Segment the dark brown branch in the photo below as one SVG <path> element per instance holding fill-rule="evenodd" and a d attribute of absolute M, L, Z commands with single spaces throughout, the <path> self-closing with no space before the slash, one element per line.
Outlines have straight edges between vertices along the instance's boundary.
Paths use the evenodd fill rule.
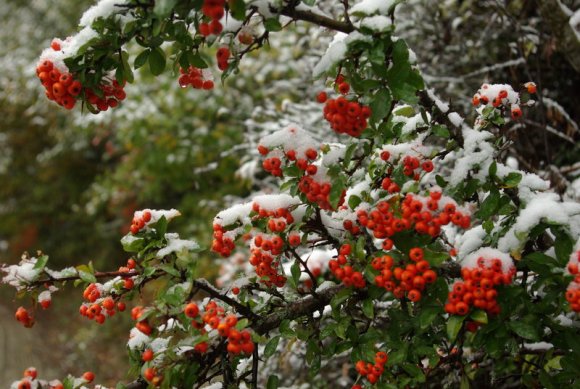
<path fill-rule="evenodd" d="M 333 30 L 342 32 L 347 34 L 353 32 L 355 29 L 352 23 L 348 22 L 343 22 L 321 15 L 308 11 L 302 10 L 298 10 L 293 6 L 288 6 L 278 10 L 273 10 L 273 12 L 277 12 L 282 15 L 290 17 L 295 20 L 300 20 L 308 22 Z"/>

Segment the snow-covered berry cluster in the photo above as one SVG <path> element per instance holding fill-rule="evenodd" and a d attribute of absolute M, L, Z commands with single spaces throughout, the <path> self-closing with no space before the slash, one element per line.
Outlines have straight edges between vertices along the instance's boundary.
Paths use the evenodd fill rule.
<path fill-rule="evenodd" d="M 119 102 L 126 98 L 126 94 L 124 90 L 124 85 L 120 85 L 116 80 L 111 80 L 105 77 L 103 78 L 98 91 L 83 86 L 76 75 L 69 72 L 63 60 L 64 55 L 63 52 L 70 44 L 70 40 L 64 40 L 54 39 L 51 44 L 51 47 L 43 52 L 36 69 L 36 74 L 44 87 L 47 99 L 54 101 L 68 110 L 73 109 L 79 99 L 83 98 L 98 111 L 106 111 L 110 108 L 114 108 L 118 106 Z"/>
<path fill-rule="evenodd" d="M 475 107 L 486 106 L 489 104 L 495 108 L 503 110 L 510 110 L 512 119 L 516 120 L 520 118 L 522 114 L 520 99 L 520 95 L 508 84 L 483 84 L 476 94 L 472 97 L 472 102 Z M 536 94 L 536 86 L 533 82 L 527 82 L 524 86 L 529 94 Z"/>
<path fill-rule="evenodd" d="M 450 314 L 457 315 L 467 315 L 472 307 L 483 310 L 490 314 L 497 314 L 501 311 L 497 301 L 498 294 L 497 287 L 501 285 L 510 285 L 516 272 L 516 269 L 510 256 L 497 250 L 488 248 L 482 248 L 467 256 L 462 262 L 461 276 L 464 281 L 458 281 L 453 284 L 452 289 L 448 295 L 448 301 L 445 307 L 445 311 Z"/>

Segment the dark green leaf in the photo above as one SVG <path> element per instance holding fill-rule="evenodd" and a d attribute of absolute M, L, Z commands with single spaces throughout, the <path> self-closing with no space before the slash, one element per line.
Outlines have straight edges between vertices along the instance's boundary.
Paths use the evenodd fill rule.
<path fill-rule="evenodd" d="M 446 126 L 442 125 L 435 125 L 432 127 L 432 131 L 436 136 L 444 138 L 449 138 L 450 134 L 450 133 Z"/>
<path fill-rule="evenodd" d="M 264 349 L 264 358 L 268 358 L 273 355 L 276 351 L 279 341 L 281 337 L 280 336 L 276 336 L 269 340 Z"/>
<path fill-rule="evenodd" d="M 521 321 L 513 321 L 508 323 L 509 328 L 515 333 L 519 336 L 525 339 L 532 340 L 539 340 L 539 335 L 536 327 L 528 323 Z"/>
<path fill-rule="evenodd" d="M 148 60 L 149 62 L 150 71 L 153 75 L 157 75 L 161 74 L 164 70 L 166 66 L 166 61 L 165 54 L 161 48 L 157 47 L 151 50 Z"/>
<path fill-rule="evenodd" d="M 362 310 L 365 316 L 369 318 L 369 319 L 373 319 L 374 317 L 374 307 L 373 300 L 369 298 L 362 301 Z"/>
<path fill-rule="evenodd" d="M 451 315 L 448 320 L 446 328 L 447 332 L 448 339 L 452 342 L 455 340 L 462 326 L 464 320 L 465 320 L 466 316 L 463 316 Z"/>
<path fill-rule="evenodd" d="M 173 9 L 177 2 L 177 0 L 156 0 L 155 5 L 153 11 L 160 19 L 163 19 L 170 15 Z"/>
<path fill-rule="evenodd" d="M 264 26 L 268 32 L 269 31 L 276 32 L 281 30 L 282 28 L 282 26 L 278 19 L 274 18 L 270 18 L 272 19 L 268 19 L 264 22 Z"/>
<path fill-rule="evenodd" d="M 277 375 L 270 375 L 267 382 L 267 389 L 277 389 L 279 384 L 279 379 Z"/>

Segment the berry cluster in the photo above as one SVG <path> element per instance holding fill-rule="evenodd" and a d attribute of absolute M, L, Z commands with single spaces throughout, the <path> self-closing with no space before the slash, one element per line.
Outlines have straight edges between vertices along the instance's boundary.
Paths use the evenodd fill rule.
<path fill-rule="evenodd" d="M 402 264 L 393 268 L 394 262 L 393 258 L 388 255 L 377 257 L 372 260 L 371 265 L 374 269 L 381 273 L 375 277 L 375 284 L 393 293 L 396 298 L 403 298 L 405 295 L 411 302 L 416 302 L 420 301 L 423 292 L 427 284 L 433 283 L 437 278 L 436 272 L 430 269 L 430 265 L 424 258 L 424 253 L 422 249 L 417 247 L 411 249 L 409 253 L 409 258 L 412 262 L 405 265 L 404 268 Z"/>
<path fill-rule="evenodd" d="M 232 251 L 235 247 L 234 241 L 227 233 L 222 225 L 218 224 L 213 224 L 213 234 L 212 251 L 218 253 L 224 257 L 230 256 Z"/>
<path fill-rule="evenodd" d="M 21 306 L 16 310 L 15 317 L 17 321 L 18 321 L 27 328 L 31 328 L 34 324 L 34 317 L 29 313 L 27 309 Z"/>
<path fill-rule="evenodd" d="M 318 152 L 314 148 L 309 148 L 304 151 L 302 159 L 297 153 L 295 149 L 290 149 L 284 153 L 286 159 L 286 163 L 290 166 L 294 165 L 299 169 L 309 175 L 314 175 L 317 173 L 318 169 L 316 165 L 312 164 L 312 161 L 316 160 L 318 156 Z M 264 169 L 271 174 L 278 177 L 282 177 L 282 161 L 277 155 L 264 160 L 262 165 Z M 258 145 L 258 150 L 261 155 L 267 156 L 270 152 L 268 148 L 262 145 Z"/>
<path fill-rule="evenodd" d="M 428 198 L 417 195 L 407 194 L 399 207 L 384 201 L 377 203 L 375 208 L 369 211 L 362 209 L 356 212 L 359 224 L 373 231 L 373 236 L 377 239 L 383 239 L 383 248 L 388 251 L 393 247 L 390 237 L 399 232 L 413 229 L 417 232 L 435 237 L 440 234 L 441 226 L 452 223 L 462 228 L 468 228 L 471 222 L 469 216 L 458 210 L 454 202 L 450 199 L 442 206 L 442 201 L 441 193 L 433 191 Z"/>
<path fill-rule="evenodd" d="M 384 371 L 384 366 L 388 360 L 388 355 L 384 351 L 380 351 L 375 354 L 374 364 L 360 360 L 355 364 L 355 368 L 358 374 L 366 378 L 371 384 L 375 384 L 380 378 Z M 362 389 L 362 385 L 353 385 L 351 389 Z"/>
<path fill-rule="evenodd" d="M 317 95 L 317 101 L 325 104 L 323 111 L 324 117 L 330 124 L 332 129 L 339 134 L 346 134 L 358 138 L 367 127 L 367 121 L 371 115 L 371 111 L 370 107 L 364 105 L 355 100 L 349 100 L 343 96 L 348 94 L 350 90 L 350 85 L 346 82 L 342 76 L 339 76 L 335 84 L 342 95 L 335 99 L 328 99 L 327 93 L 323 91 Z"/>
<path fill-rule="evenodd" d="M 37 383 L 36 379 L 38 374 L 37 369 L 33 367 L 28 367 L 24 372 L 22 380 L 19 381 L 17 385 L 17 389 L 30 389 L 35 385 L 34 387 L 37 387 Z M 61 383 L 58 387 L 58 389 L 63 389 L 63 387 Z M 57 387 L 56 385 L 55 388 Z"/>
<path fill-rule="evenodd" d="M 319 182 L 310 176 L 304 176 L 299 180 L 298 188 L 306 197 L 309 202 L 316 203 L 322 210 L 332 210 L 333 208 L 330 203 L 330 194 L 332 187 L 331 182 Z M 340 206 L 344 203 L 346 192 L 344 189 L 337 205 Z"/>
<path fill-rule="evenodd" d="M 580 265 L 580 250 L 572 254 L 569 262 L 567 265 L 567 269 L 570 274 L 574 276 L 574 280 L 570 284 L 567 289 L 565 296 L 571 307 L 574 312 L 580 312 L 580 273 L 579 269 Z"/>
<path fill-rule="evenodd" d="M 414 156 L 407 155 L 399 161 L 403 164 L 402 171 L 404 175 L 418 181 L 420 177 L 420 173 L 417 169 L 421 168 L 426 174 L 434 170 L 434 163 L 429 159 L 423 159 L 423 161 Z M 388 151 L 385 150 L 381 152 L 380 157 L 383 161 L 388 162 L 390 165 L 388 170 L 389 174 L 381 183 L 382 188 L 390 193 L 394 193 L 400 191 L 399 186 L 391 180 L 390 176 L 394 169 L 394 165 L 393 161 L 390 161 L 391 156 Z"/>
<path fill-rule="evenodd" d="M 210 90 L 214 88 L 214 84 L 213 80 L 206 78 L 202 69 L 191 66 L 186 70 L 180 67 L 180 76 L 178 80 L 180 87 L 185 88 L 190 85 L 195 89 L 199 89 Z"/>
<path fill-rule="evenodd" d="M 199 33 L 203 36 L 216 35 L 220 34 L 223 30 L 223 26 L 219 20 L 224 16 L 225 12 L 225 0 L 204 0 L 201 10 L 204 16 L 211 20 L 208 22 L 201 22 L 199 25 Z"/>
<path fill-rule="evenodd" d="M 187 317 L 194 319 L 201 318 L 202 323 L 196 320 L 191 321 L 193 326 L 203 331 L 203 323 L 218 331 L 219 336 L 228 339 L 227 351 L 234 355 L 242 354 L 249 355 L 253 353 L 255 346 L 251 339 L 251 333 L 247 330 L 240 331 L 235 328 L 238 320 L 234 314 L 226 315 L 224 309 L 216 304 L 214 301 L 210 301 L 205 305 L 203 315 L 200 316 L 199 307 L 194 303 L 190 303 L 185 306 L 184 311 Z"/>
<path fill-rule="evenodd" d="M 504 272 L 502 259 L 494 258 L 489 258 L 479 257 L 477 260 L 477 266 L 473 268 L 464 267 L 461 271 L 462 281 L 455 282 L 448 296 L 448 302 L 445 306 L 445 311 L 450 314 L 459 315 L 466 315 L 472 306 L 476 308 L 484 310 L 490 314 L 497 314 L 501 311 L 497 301 L 498 294 L 496 287 L 503 284 L 506 285 L 510 284 L 515 273 L 515 267 L 511 267 L 508 271 Z"/>
<path fill-rule="evenodd" d="M 48 99 L 56 102 L 60 105 L 69 110 L 75 107 L 77 96 L 82 92 L 82 84 L 78 81 L 74 80 L 72 75 L 67 72 L 61 73 L 58 69 L 54 67 L 52 62 L 48 60 L 45 60 L 38 65 L 36 71 L 38 77 L 45 89 L 45 94 Z"/>
<path fill-rule="evenodd" d="M 295 165 L 297 168 L 305 173 L 299 180 L 298 187 L 299 191 L 305 195 L 307 200 L 312 203 L 316 203 L 322 210 L 332 210 L 329 197 L 332 187 L 331 182 L 320 182 L 313 177 L 319 172 L 318 167 L 311 162 L 318 158 L 318 152 L 312 148 L 308 148 L 303 153 L 302 159 L 293 148 L 284 152 L 284 156 L 289 166 Z M 265 170 L 271 174 L 278 177 L 283 177 L 282 167 L 283 163 L 279 156 L 273 156 L 264 160 L 262 165 Z M 258 150 L 261 155 L 267 156 L 272 151 L 263 145 L 259 145 Z M 344 190 L 338 203 L 341 205 L 344 201 L 345 192 Z"/>
<path fill-rule="evenodd" d="M 227 69 L 229 65 L 228 60 L 231 54 L 230 49 L 226 47 L 222 47 L 217 50 L 216 55 L 217 65 L 218 63 L 218 68 L 222 71 L 228 70 Z"/>
<path fill-rule="evenodd" d="M 152 216 L 150 211 L 144 210 L 146 211 L 143 211 L 140 217 L 134 216 L 131 225 L 130 230 L 133 235 L 137 234 L 140 230 L 144 228 L 149 221 L 151 221 Z"/>
<path fill-rule="evenodd" d="M 345 286 L 353 286 L 357 288 L 363 288 L 367 285 L 363 275 L 360 271 L 355 271 L 348 261 L 348 257 L 352 252 L 352 248 L 350 244 L 346 243 L 340 247 L 337 258 L 329 261 L 329 268 L 336 278 L 342 281 Z"/>
<path fill-rule="evenodd" d="M 269 239 L 262 235 L 258 235 L 254 239 L 253 243 L 255 247 L 251 251 L 249 262 L 255 269 L 256 274 L 260 277 L 260 282 L 264 283 L 266 286 L 271 287 L 274 285 L 277 287 L 282 287 L 285 285 L 287 278 L 278 272 L 280 265 L 279 261 L 275 260 L 275 256 L 281 254 L 284 246 L 284 240 L 279 236 L 275 235 Z"/>
<path fill-rule="evenodd" d="M 126 98 L 126 93 L 124 90 L 124 85 L 120 85 L 115 79 L 112 82 L 104 84 L 100 86 L 100 91 L 96 92 L 88 88 L 85 88 L 85 95 L 86 101 L 95 107 L 97 111 L 106 111 L 110 108 L 114 108 L 118 106 L 119 102 Z"/>
<path fill-rule="evenodd" d="M 57 103 L 67 109 L 73 109 L 76 104 L 77 100 L 81 98 L 84 91 L 84 100 L 91 104 L 97 112 L 104 111 L 118 106 L 119 102 L 126 98 L 126 94 L 122 86 L 118 84 L 116 80 L 111 81 L 103 79 L 103 83 L 97 92 L 89 88 L 83 88 L 81 82 L 75 79 L 75 74 L 72 74 L 65 70 L 67 66 L 58 66 L 51 60 L 53 55 L 61 51 L 61 44 L 67 44 L 68 41 L 62 41 L 55 38 L 51 44 L 51 48 L 47 50 L 52 52 L 42 59 L 36 70 L 36 74 L 44 87 L 47 98 Z"/>

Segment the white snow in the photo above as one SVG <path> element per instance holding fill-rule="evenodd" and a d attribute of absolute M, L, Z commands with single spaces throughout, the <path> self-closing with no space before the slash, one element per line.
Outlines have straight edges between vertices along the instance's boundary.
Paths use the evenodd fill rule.
<path fill-rule="evenodd" d="M 464 120 L 457 112 L 451 112 L 448 114 L 448 118 L 452 124 L 456 127 L 461 127 Z"/>
<path fill-rule="evenodd" d="M 36 269 L 34 268 L 38 260 L 36 257 L 27 258 L 23 257 L 18 265 L 8 265 L 10 266 L 3 265 L 0 269 L 5 275 L 2 279 L 2 283 L 10 285 L 14 287 L 18 290 L 25 288 L 27 284 L 36 280 L 43 270 L 42 268 Z"/>
<path fill-rule="evenodd" d="M 290 150 L 295 150 L 298 158 L 305 158 L 304 153 L 309 149 L 319 150 L 320 143 L 314 140 L 310 133 L 303 129 L 298 124 L 291 124 L 260 139 L 259 144 L 271 150 L 276 147 L 282 147 L 283 151 L 286 152 Z"/>
<path fill-rule="evenodd" d="M 394 0 L 364 0 L 359 3 L 354 5 L 349 11 L 350 15 L 355 15 L 359 14 L 366 15 L 370 15 L 378 13 L 383 15 L 387 15 L 390 8 L 397 2 Z"/>
<path fill-rule="evenodd" d="M 130 331 L 129 340 L 127 344 L 127 345 L 131 350 L 135 350 L 141 348 L 150 342 L 150 337 L 146 335 L 137 329 L 138 328 L 133 327 Z"/>
<path fill-rule="evenodd" d="M 385 16 L 381 15 L 376 15 L 374 16 L 366 17 L 361 20 L 360 26 L 368 29 L 374 32 L 380 33 L 385 32 L 391 29 L 392 25 L 391 19 Z"/>
<path fill-rule="evenodd" d="M 441 113 L 447 113 L 449 110 L 449 104 L 444 102 L 438 98 L 439 97 L 435 95 L 434 90 L 435 89 L 427 89 L 427 92 L 430 99 L 434 101 L 437 107 Z"/>
<path fill-rule="evenodd" d="M 253 202 L 259 205 L 261 209 L 268 211 L 275 211 L 281 208 L 286 209 L 291 207 L 296 206 L 302 202 L 298 197 L 291 196 L 287 194 L 267 194 L 265 195 L 260 195 L 253 198 Z"/>
<path fill-rule="evenodd" d="M 372 38 L 370 36 L 364 35 L 356 31 L 355 31 L 347 35 L 340 32 L 335 35 L 334 39 L 330 44 L 327 50 L 313 69 L 313 74 L 314 78 L 317 78 L 327 71 L 333 66 L 344 59 L 346 54 L 348 45 L 354 42 L 361 41 L 369 42 Z"/>
<path fill-rule="evenodd" d="M 181 216 L 181 214 L 178 210 L 174 209 L 166 210 L 159 210 L 145 209 L 134 212 L 134 218 L 142 218 L 144 212 L 147 211 L 151 213 L 151 217 L 150 221 L 145 224 L 150 225 L 155 223 L 159 221 L 164 216 L 167 221 L 169 221 L 176 217 Z"/>
<path fill-rule="evenodd" d="M 99 18 L 106 18 L 114 14 L 123 9 L 123 8 L 116 6 L 119 5 L 127 4 L 128 0 L 100 0 L 97 4 L 89 8 L 82 16 L 79 23 L 81 27 L 91 26 L 94 21 Z"/>
<path fill-rule="evenodd" d="M 514 224 L 502 238 L 498 241 L 498 248 L 505 252 L 519 251 L 527 238 L 529 231 L 543 220 L 553 223 L 570 226 L 572 235 L 577 236 L 580 232 L 580 203 L 561 202 L 558 195 L 554 193 L 541 193 L 533 197 L 524 209 L 521 210 Z"/>
<path fill-rule="evenodd" d="M 574 32 L 576 36 L 577 40 L 579 40 L 580 42 L 580 9 L 579 9 L 574 12 L 574 14 L 570 17 L 569 22 L 569 24 Z"/>
<path fill-rule="evenodd" d="M 37 301 L 40 303 L 44 301 L 51 301 L 51 292 L 47 290 L 45 290 L 38 295 Z"/>
<path fill-rule="evenodd" d="M 199 249 L 199 245 L 196 241 L 180 239 L 178 233 L 166 233 L 165 237 L 167 240 L 167 246 L 159 250 L 156 256 L 158 258 L 162 258 L 172 253 L 176 252 L 180 252 L 184 250 L 192 250 Z"/>
<path fill-rule="evenodd" d="M 249 215 L 252 210 L 252 202 L 246 202 L 248 203 L 237 204 L 227 209 L 220 211 L 213 220 L 213 224 L 225 226 L 233 224 L 239 221 L 243 224 L 249 224 L 251 221 Z"/>
<path fill-rule="evenodd" d="M 457 250 L 457 255 L 459 258 L 463 258 L 472 252 L 481 247 L 484 239 L 487 234 L 486 233 L 481 226 L 476 226 L 466 231 L 461 235 L 456 238 L 454 245 Z"/>
<path fill-rule="evenodd" d="M 492 259 L 499 259 L 502 263 L 502 270 L 505 274 L 515 267 L 511 256 L 502 251 L 489 247 L 484 247 L 470 254 L 466 257 L 461 260 L 461 264 L 462 268 L 478 268 L 478 259 L 483 257 L 486 261 L 485 263 L 486 267 L 490 267 Z"/>

